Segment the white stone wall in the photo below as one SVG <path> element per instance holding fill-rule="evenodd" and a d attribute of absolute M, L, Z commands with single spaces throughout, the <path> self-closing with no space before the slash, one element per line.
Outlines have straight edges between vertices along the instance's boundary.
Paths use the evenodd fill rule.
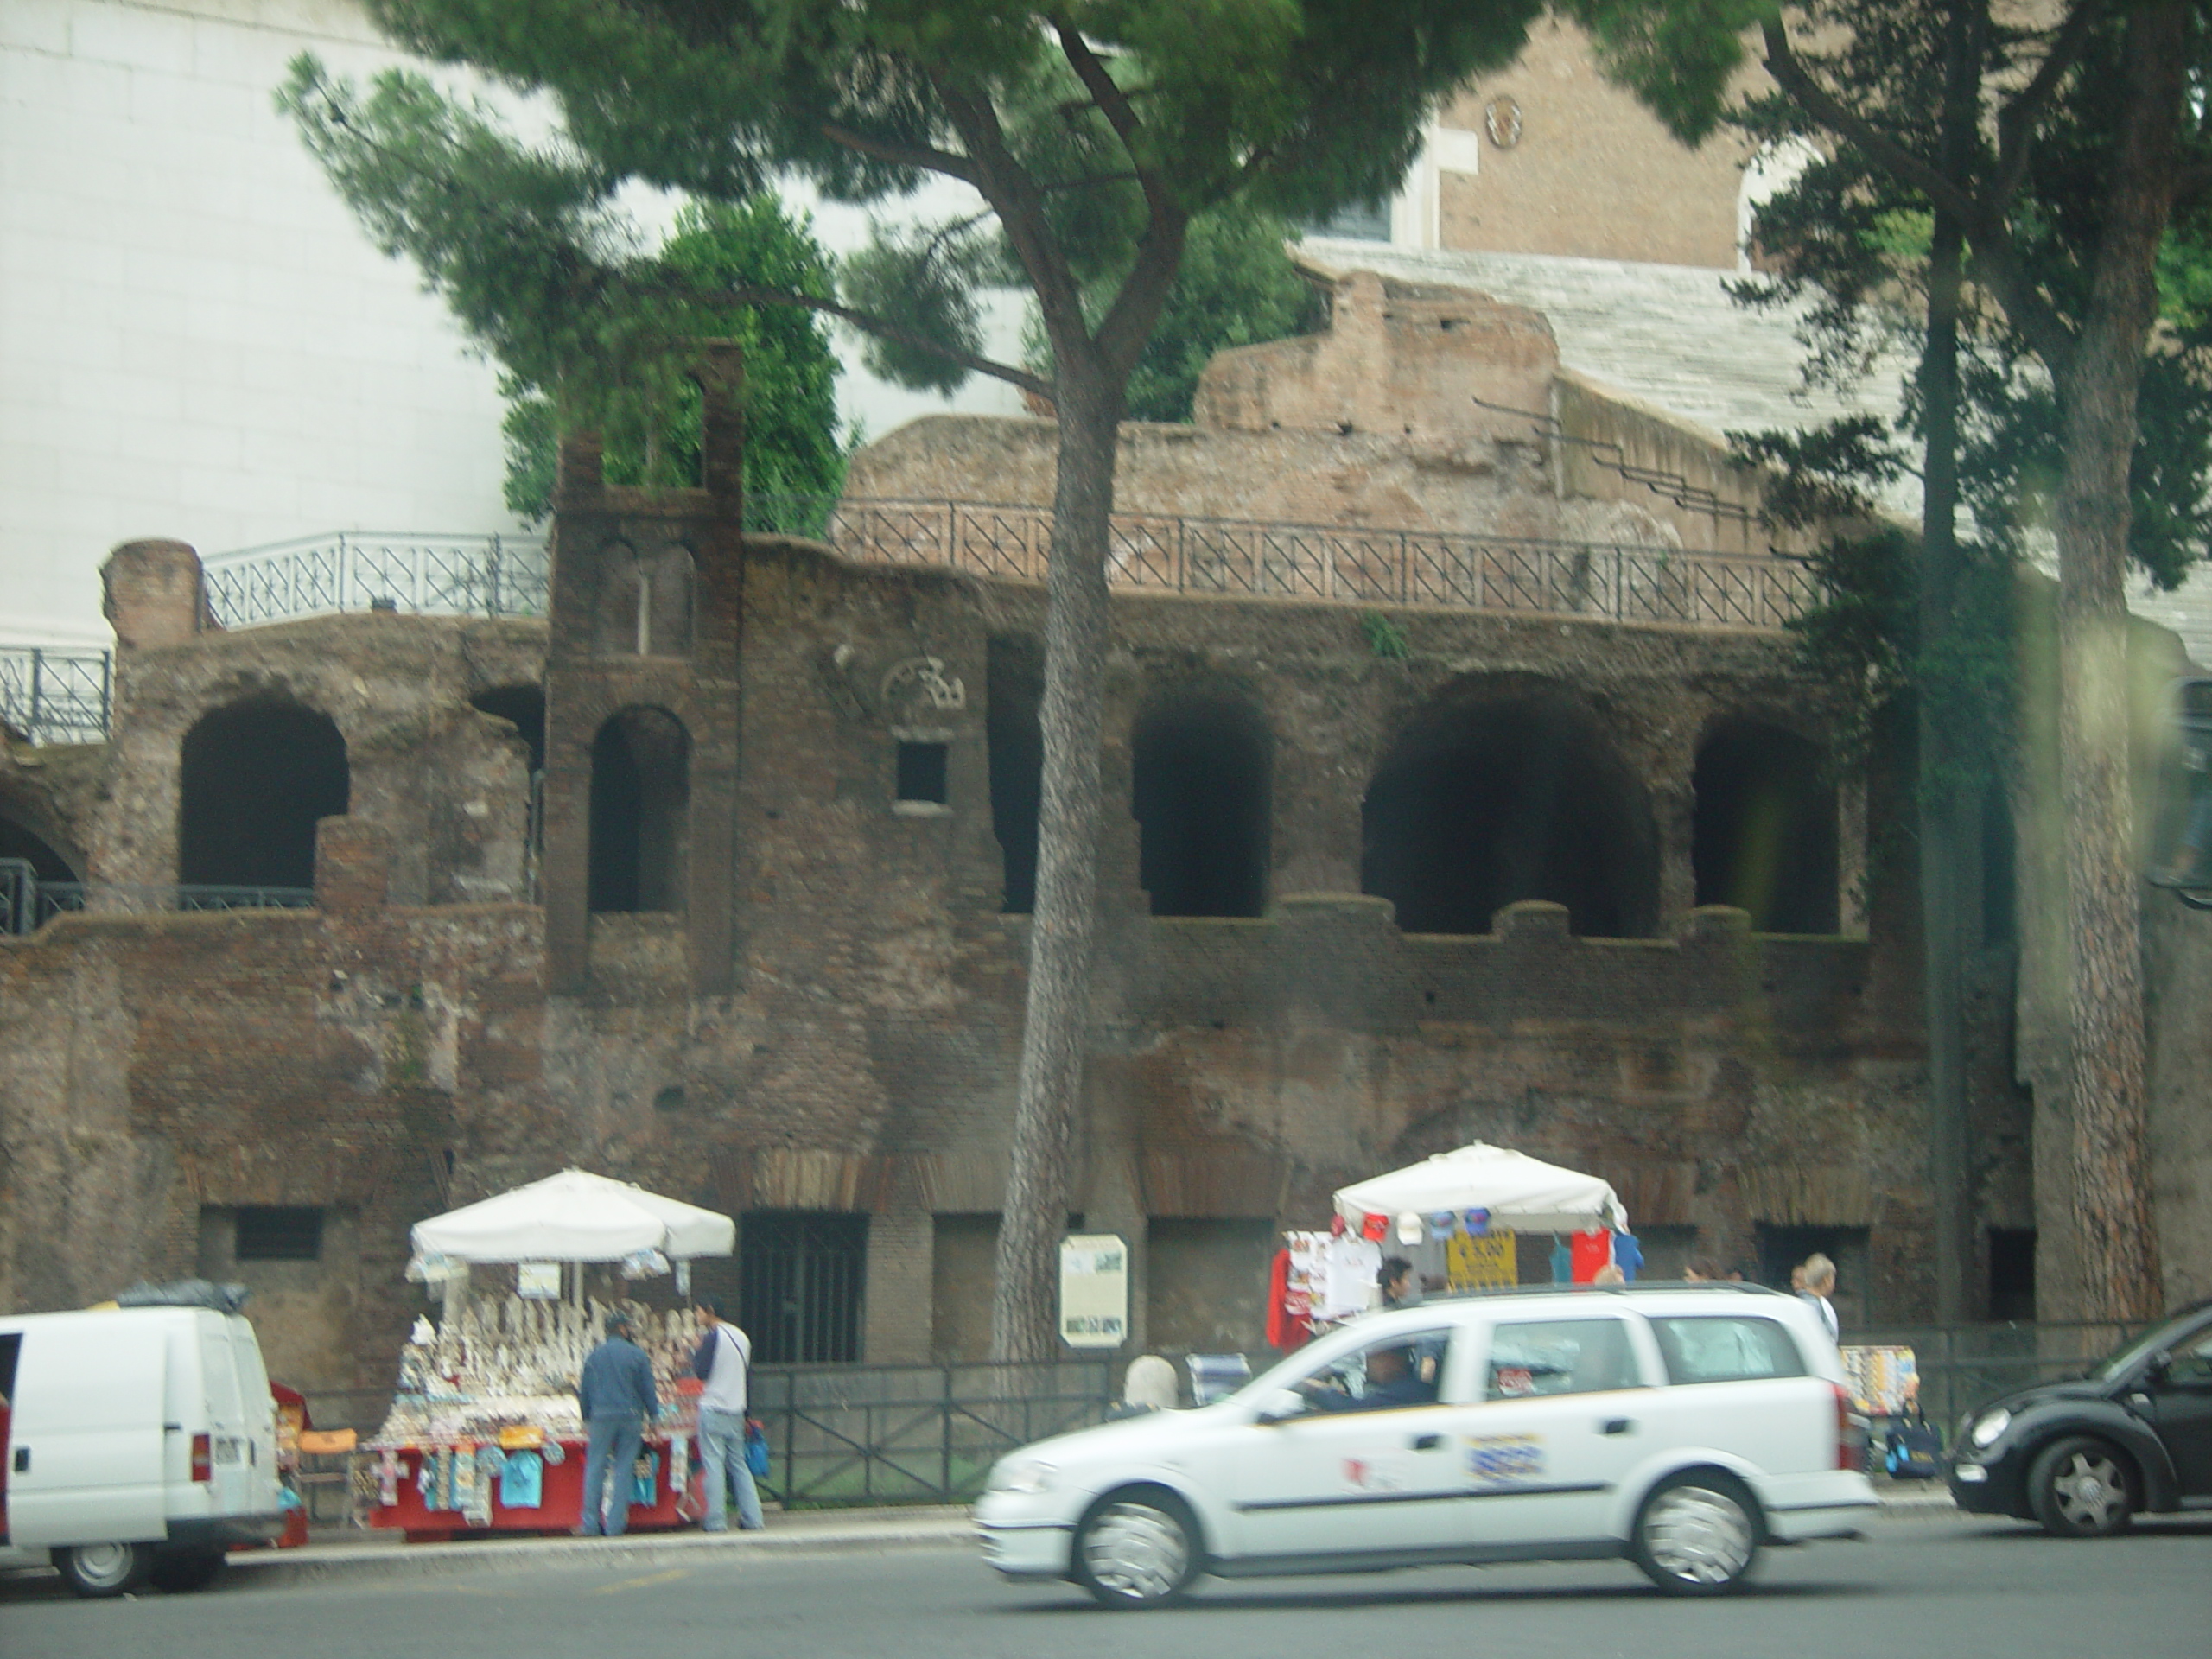
<path fill-rule="evenodd" d="M 141 536 L 178 537 L 208 554 L 341 529 L 480 532 L 515 529 L 499 498 L 503 467 L 494 369 L 474 357 L 440 302 L 422 293 L 413 266 L 379 256 L 325 181 L 271 99 L 293 55 L 312 49 L 334 71 L 360 77 L 397 60 L 350 0 L 0 0 L 0 639 L 29 644 L 105 640 L 96 571 L 113 543 Z M 1019 399 L 996 383 L 976 381 L 951 400 L 895 393 L 853 366 L 842 386 L 845 409 L 878 436 L 917 412 L 1014 412 Z M 851 240 L 861 215 L 831 213 L 825 239 Z M 1012 349 L 1019 320 L 995 314 L 994 344 Z"/>

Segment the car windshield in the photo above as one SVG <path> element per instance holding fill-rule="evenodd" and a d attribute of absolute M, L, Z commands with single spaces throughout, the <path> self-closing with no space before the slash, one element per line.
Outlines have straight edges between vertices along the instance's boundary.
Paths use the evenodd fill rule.
<path fill-rule="evenodd" d="M 2127 1373 L 2152 1353 L 2177 1343 L 2190 1326 L 2202 1317 L 2203 1310 L 2200 1309 L 2163 1321 L 2122 1346 L 2098 1366 L 2091 1375 L 2100 1381 L 2114 1381 Z"/>

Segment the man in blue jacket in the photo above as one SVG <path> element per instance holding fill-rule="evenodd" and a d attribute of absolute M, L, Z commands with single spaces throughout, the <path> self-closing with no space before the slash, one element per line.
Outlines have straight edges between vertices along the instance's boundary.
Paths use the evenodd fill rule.
<path fill-rule="evenodd" d="M 626 1532 L 633 1468 L 640 1446 L 645 1420 L 658 1410 L 658 1396 L 650 1360 L 631 1338 L 632 1326 L 626 1317 L 618 1313 L 607 1317 L 605 1340 L 587 1357 L 578 1384 L 580 1406 L 588 1432 L 580 1535 L 594 1536 L 601 1535 L 601 1511 L 611 1466 L 614 1485 L 611 1503 L 606 1503 L 604 1534 L 617 1536 Z"/>

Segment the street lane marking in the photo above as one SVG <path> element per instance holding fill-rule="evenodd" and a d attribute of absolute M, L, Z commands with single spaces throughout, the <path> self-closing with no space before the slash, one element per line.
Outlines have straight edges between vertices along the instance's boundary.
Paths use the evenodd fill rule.
<path fill-rule="evenodd" d="M 659 1573 L 645 1575 L 599 1586 L 592 1593 L 609 1594 L 673 1582 L 689 1575 L 689 1569 L 672 1568 Z"/>

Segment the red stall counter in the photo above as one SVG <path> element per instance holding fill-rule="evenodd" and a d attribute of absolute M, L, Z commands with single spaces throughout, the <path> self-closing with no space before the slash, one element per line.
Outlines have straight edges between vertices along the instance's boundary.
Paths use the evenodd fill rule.
<path fill-rule="evenodd" d="M 582 1439 L 560 1438 L 537 1446 L 505 1448 L 506 1457 L 533 1453 L 540 1459 L 538 1503 L 531 1507 L 509 1507 L 503 1500 L 501 1478 L 493 1475 L 489 1525 L 470 1523 L 460 1508 L 431 1509 L 420 1484 L 423 1461 L 448 1448 L 407 1446 L 395 1449 L 397 1478 L 387 1484 L 381 1448 L 368 1448 L 372 1472 L 379 1482 L 378 1501 L 367 1511 L 371 1526 L 402 1531 L 409 1542 L 441 1541 L 457 1537 L 499 1533 L 572 1533 L 581 1522 L 586 1446 Z M 640 1451 L 654 1457 L 653 1502 L 630 1505 L 628 1531 L 668 1530 L 692 1524 L 702 1513 L 699 1469 L 686 1437 L 648 1431 Z M 671 1449 L 681 1443 L 685 1454 L 681 1489 L 671 1486 Z M 633 1478 L 611 1471 L 610 1484 Z M 472 1459 L 478 1448 L 462 1441 Z M 386 1490 L 395 1502 L 382 1502 Z"/>

